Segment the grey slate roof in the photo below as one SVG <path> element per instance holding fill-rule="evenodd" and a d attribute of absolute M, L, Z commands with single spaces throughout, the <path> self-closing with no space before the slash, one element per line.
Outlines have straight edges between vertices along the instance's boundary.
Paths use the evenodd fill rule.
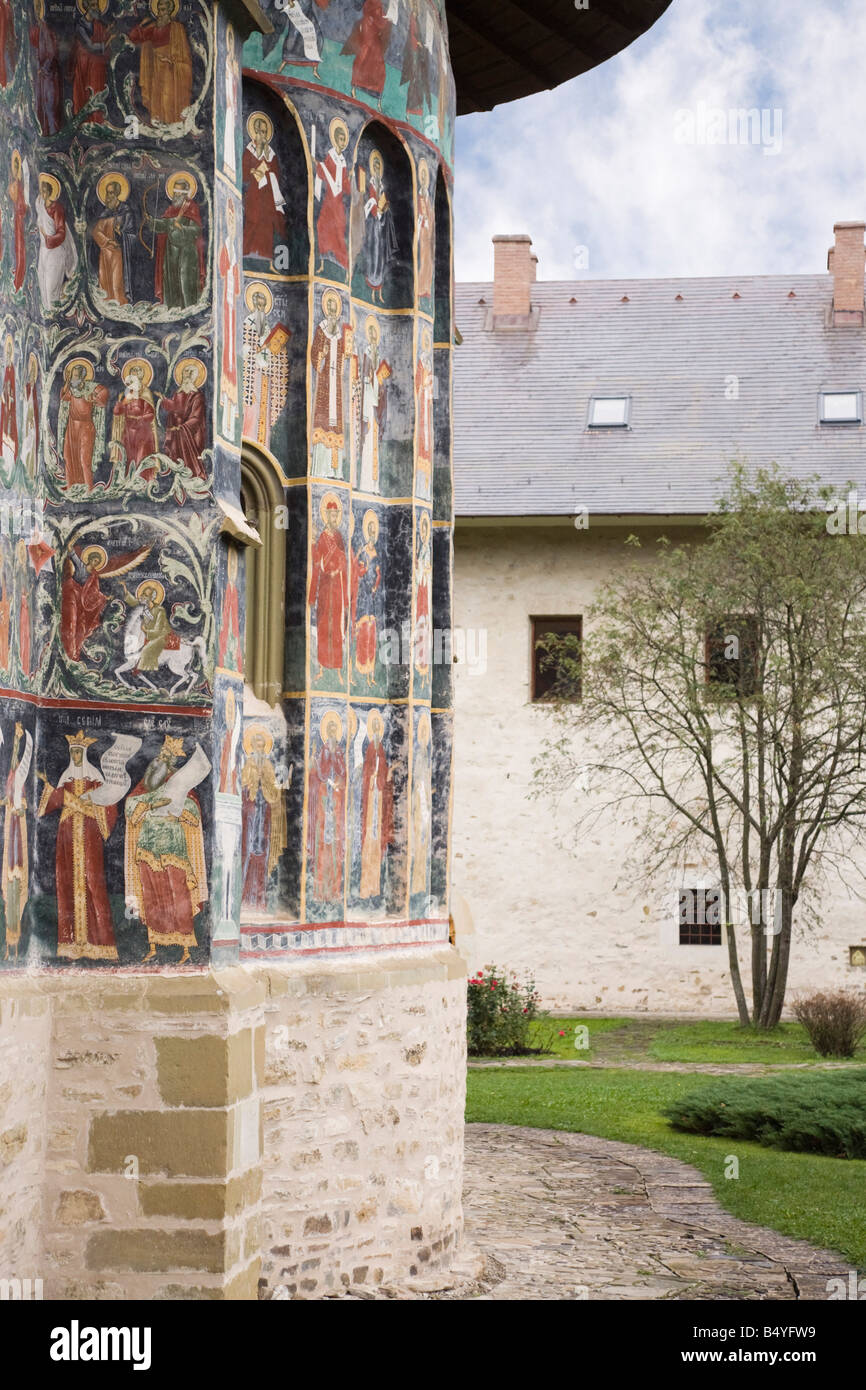
<path fill-rule="evenodd" d="M 866 332 L 828 325 L 833 288 L 831 275 L 771 276 L 535 283 L 531 301 L 539 313 L 537 331 L 484 331 L 493 303 L 492 283 L 459 284 L 456 291 L 456 323 L 464 341 L 455 351 L 453 424 L 456 516 L 550 516 L 570 514 L 583 505 L 595 514 L 694 514 L 712 509 L 728 459 L 739 455 L 755 465 L 777 462 L 788 472 L 818 474 L 841 489 L 851 479 L 866 499 L 866 427 L 818 425 L 818 393 L 822 390 L 866 390 Z M 629 430 L 587 430 L 588 407 L 592 393 L 632 396 Z M 725 399 L 726 379 L 739 377 L 739 400 Z"/>

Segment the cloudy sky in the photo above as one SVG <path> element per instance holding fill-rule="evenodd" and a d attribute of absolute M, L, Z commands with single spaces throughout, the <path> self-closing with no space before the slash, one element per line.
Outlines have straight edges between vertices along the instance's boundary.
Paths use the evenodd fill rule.
<path fill-rule="evenodd" d="M 866 219 L 866 2 L 859 0 L 675 0 L 659 23 L 623 55 L 559 89 L 457 121 L 456 269 L 459 280 L 491 279 L 493 234 L 529 232 L 539 259 L 539 278 L 678 276 L 750 273 L 811 273 L 825 271 L 834 220 Z M 712 139 L 713 112 L 755 107 L 764 112 L 764 144 L 698 143 L 701 134 Z"/>

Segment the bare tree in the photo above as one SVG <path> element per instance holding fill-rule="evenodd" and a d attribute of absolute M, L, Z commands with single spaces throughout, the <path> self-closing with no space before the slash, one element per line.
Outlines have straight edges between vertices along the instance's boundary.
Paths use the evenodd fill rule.
<path fill-rule="evenodd" d="M 841 533 L 829 491 L 815 479 L 793 480 L 773 469 L 753 475 L 736 463 L 725 496 L 697 542 L 675 545 L 662 540 L 651 563 L 626 562 L 600 592 L 589 615 L 582 646 L 573 638 L 545 638 L 544 647 L 558 677 L 550 700 L 554 729 L 535 765 L 535 795 L 567 796 L 575 811 L 574 831 L 581 837 L 600 815 L 638 810 L 640 863 L 650 881 L 698 855 L 718 872 L 734 995 L 741 1024 L 767 1030 L 778 1023 L 786 997 L 794 908 L 833 872 L 863 876 L 858 855 L 866 813 L 866 535 Z M 751 947 L 751 1002 L 741 972 L 739 931 Z M 735 896 L 761 906 L 738 925 L 732 920 Z"/>

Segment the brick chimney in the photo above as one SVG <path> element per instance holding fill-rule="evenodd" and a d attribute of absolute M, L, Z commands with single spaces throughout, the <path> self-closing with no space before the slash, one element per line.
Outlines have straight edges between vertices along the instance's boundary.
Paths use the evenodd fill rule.
<path fill-rule="evenodd" d="M 532 253 L 531 236 L 525 235 L 498 235 L 493 237 L 494 251 L 494 319 L 509 318 L 529 319 L 531 311 L 531 287 L 536 278 L 537 258 Z"/>
<path fill-rule="evenodd" d="M 834 225 L 835 247 L 828 252 L 828 268 L 834 279 L 833 315 L 832 320 L 834 326 L 864 326 L 864 278 L 866 274 L 866 248 L 864 242 L 866 222 L 841 222 Z"/>

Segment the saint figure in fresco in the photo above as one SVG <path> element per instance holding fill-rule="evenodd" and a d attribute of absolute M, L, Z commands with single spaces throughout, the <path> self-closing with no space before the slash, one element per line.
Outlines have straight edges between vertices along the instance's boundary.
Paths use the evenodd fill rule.
<path fill-rule="evenodd" d="M 313 399 L 312 472 L 317 477 L 342 478 L 345 448 L 344 371 L 347 354 L 351 350 L 352 332 L 349 326 L 342 323 L 342 300 L 335 291 L 325 291 L 322 298 L 323 319 L 317 325 L 311 347 L 311 362 L 316 376 Z"/>
<path fill-rule="evenodd" d="M 250 311 L 243 322 L 243 394 L 244 400 L 243 435 L 270 449 L 271 429 L 284 407 L 288 391 L 290 372 L 290 363 L 287 349 L 291 334 L 284 324 L 271 325 L 268 316 L 273 304 L 271 289 L 263 282 L 255 281 L 246 287 L 245 301 Z"/>
<path fill-rule="evenodd" d="M 14 360 L 14 342 L 11 334 L 6 334 L 4 346 L 4 363 L 2 389 L 0 396 L 0 454 L 2 454 L 3 473 L 7 487 L 11 485 L 18 455 L 19 440 L 18 429 L 16 383 Z"/>
<path fill-rule="evenodd" d="M 218 267 L 222 288 L 222 347 L 220 389 L 220 400 L 222 408 L 222 434 L 228 439 L 234 439 L 238 408 L 237 329 L 237 302 L 240 292 L 241 279 L 236 242 L 236 208 L 234 200 L 229 197 L 226 209 L 226 236 L 219 253 Z"/>
<path fill-rule="evenodd" d="M 377 320 L 371 316 L 367 321 L 363 355 L 359 361 L 356 353 L 353 362 L 353 446 L 357 464 L 357 485 L 362 492 L 377 494 L 381 492 L 380 462 L 380 441 L 385 429 L 387 409 L 387 382 L 391 375 L 390 364 L 380 358 L 380 328 Z"/>
<path fill-rule="evenodd" d="M 330 710 L 323 716 L 320 727 L 321 741 L 319 750 L 310 768 L 307 837 L 308 865 L 313 878 L 313 892 L 318 901 L 326 903 L 342 900 L 344 888 L 346 768 L 345 754 L 342 745 L 343 728 L 341 718 L 336 711 Z"/>
<path fill-rule="evenodd" d="M 105 420 L 108 397 L 108 389 L 95 381 L 93 363 L 88 359 L 78 357 L 68 362 L 64 370 L 64 384 L 61 391 L 58 424 L 58 449 L 63 457 L 66 487 L 80 483 L 92 490 L 94 469 L 101 461 L 105 443 Z"/>
<path fill-rule="evenodd" d="M 33 741 L 30 732 L 25 732 L 20 722 L 16 722 L 12 752 L 2 805 L 4 809 L 4 826 L 2 864 L 0 871 L 0 890 L 3 898 L 5 918 L 5 946 L 4 959 L 18 958 L 23 914 L 29 895 L 29 869 L 26 784 L 32 758 Z"/>
<path fill-rule="evenodd" d="M 379 521 L 376 512 L 371 509 L 365 512 L 362 525 L 363 537 L 362 543 L 354 557 L 352 577 L 353 620 L 355 647 L 354 663 L 357 673 L 366 677 L 367 684 L 372 687 L 374 683 L 377 647 L 377 631 L 383 615 L 383 592 L 381 560 L 378 551 Z"/>
<path fill-rule="evenodd" d="M 218 666 L 235 671 L 242 670 L 242 654 L 240 640 L 238 574 L 238 552 L 235 546 L 229 546 L 227 556 L 227 580 L 224 596 L 218 650 Z"/>
<path fill-rule="evenodd" d="M 143 637 L 143 644 L 138 651 L 134 664 L 135 672 L 158 671 L 160 657 L 169 643 L 178 644 L 178 635 L 172 628 L 164 607 L 165 589 L 159 580 L 144 580 L 133 594 L 121 579 L 123 601 L 132 611 L 127 619 L 126 634 L 135 633 L 135 641 L 124 642 L 124 652 L 134 651 L 139 641 Z"/>
<path fill-rule="evenodd" d="M 146 359 L 136 358 L 126 362 L 121 374 L 125 389 L 113 409 L 113 420 L 109 453 L 113 462 L 126 464 L 129 470 L 158 452 L 155 400 L 150 388 L 153 377 L 153 367 Z M 142 477 L 151 481 L 156 475 L 156 465 L 142 471 Z"/>
<path fill-rule="evenodd" d="M 369 164 L 369 176 L 362 191 L 364 222 L 364 234 L 362 254 L 362 266 L 364 277 L 374 303 L 383 303 L 383 286 L 390 267 L 397 255 L 398 248 L 393 216 L 384 185 L 384 164 L 382 156 L 377 149 L 371 153 Z"/>
<path fill-rule="evenodd" d="M 0 88 L 6 88 L 14 72 L 15 64 L 15 49 L 14 18 L 11 0 L 0 0 Z"/>
<path fill-rule="evenodd" d="M 273 737 L 263 725 L 251 725 L 245 731 L 243 741 L 245 757 L 241 776 L 242 796 L 242 855 L 243 875 L 242 904 L 256 911 L 266 912 L 268 883 L 287 844 L 287 835 L 283 788 L 278 785 L 272 758 Z"/>
<path fill-rule="evenodd" d="M 152 760 L 126 802 L 126 833 L 125 856 L 127 906 L 144 922 L 148 937 L 148 950 L 143 960 L 153 960 L 159 946 L 179 945 L 182 949 L 179 965 L 187 963 L 196 941 L 194 920 L 208 894 L 200 802 L 195 792 L 189 788 L 178 805 L 172 793 L 172 783 L 183 748 L 183 739 L 166 736 L 160 753 Z M 193 757 L 200 758 L 203 778 L 211 768 L 198 748 Z"/>
<path fill-rule="evenodd" d="M 29 574 L 29 555 L 26 543 L 23 539 L 16 544 L 16 568 L 21 578 L 18 609 L 18 626 L 17 635 L 20 667 L 25 678 L 29 679 L 32 673 L 31 648 L 31 636 L 33 628 Z"/>
<path fill-rule="evenodd" d="M 425 103 L 429 102 L 431 86 L 431 70 L 432 56 L 425 43 L 422 28 L 424 22 L 421 12 L 419 0 L 409 0 L 409 22 L 401 72 L 401 85 L 406 87 L 407 115 L 422 115 Z"/>
<path fill-rule="evenodd" d="M 370 712 L 367 723 L 368 737 L 361 774 L 361 872 L 359 896 L 363 899 L 378 897 L 382 891 L 382 870 L 386 852 L 393 839 L 393 771 L 389 766 L 382 742 L 384 723 L 381 712 L 375 709 Z"/>
<path fill-rule="evenodd" d="M 234 27 L 229 21 L 226 27 L 226 61 L 224 77 L 223 171 L 234 182 L 236 178 L 236 136 L 238 116 L 238 99 L 240 88 L 240 73 L 236 49 L 236 39 Z"/>
<path fill-rule="evenodd" d="M 104 848 L 117 820 L 117 806 L 94 804 L 90 795 L 104 784 L 103 776 L 89 761 L 87 750 L 96 740 L 80 731 L 65 738 L 69 746 L 69 763 L 54 788 L 42 771 L 36 775 L 45 783 L 38 810 L 38 817 L 59 812 L 56 846 L 55 877 L 58 913 L 58 956 L 65 959 L 118 960 L 118 954 L 105 877 Z"/>
<path fill-rule="evenodd" d="M 29 28 L 29 41 L 35 56 L 34 92 L 37 120 L 43 135 L 52 135 L 58 133 L 62 124 L 62 81 L 58 40 L 52 26 L 46 22 L 44 0 L 34 0 L 35 23 Z M 9 1 L 0 0 L 0 11 Z"/>
<path fill-rule="evenodd" d="M 5 563 L 0 562 L 0 672 L 8 673 L 10 660 L 10 647 L 12 600 L 12 588 L 8 578 L 7 568 Z"/>
<path fill-rule="evenodd" d="M 430 615 L 431 611 L 430 590 L 432 579 L 432 549 L 429 512 L 422 512 L 420 517 L 415 574 L 416 589 L 414 651 L 415 666 L 424 676 L 428 672 L 432 653 L 431 648 Z"/>
<path fill-rule="evenodd" d="M 192 56 L 185 26 L 177 17 L 180 0 L 151 0 L 150 9 L 154 18 L 134 27 L 127 36 L 128 42 L 140 48 L 139 84 L 144 105 L 154 123 L 169 125 L 179 122 L 192 102 Z"/>
<path fill-rule="evenodd" d="M 185 465 L 197 477 L 204 479 L 208 476 L 202 459 L 206 441 L 206 408 L 202 389 L 207 377 L 206 365 L 198 358 L 184 358 L 175 367 L 174 378 L 179 390 L 169 399 L 158 392 L 158 405 L 167 421 L 163 450 L 168 457 Z"/>
<path fill-rule="evenodd" d="M 156 240 L 155 273 L 155 297 L 168 308 L 189 308 L 198 302 L 205 284 L 205 251 L 201 212 L 195 200 L 197 183 L 193 175 L 178 170 L 166 180 L 166 193 L 171 201 L 161 216 L 155 219 L 146 213 L 146 220 Z"/>
<path fill-rule="evenodd" d="M 107 75 L 110 52 L 111 32 L 100 17 L 107 11 L 108 0 L 77 0 L 77 13 L 75 17 L 72 45 L 69 56 L 69 73 L 72 83 L 72 96 L 73 114 L 78 114 L 93 97 L 104 92 L 107 86 Z M 97 109 L 89 118 L 93 123 L 104 123 L 104 113 Z"/>
<path fill-rule="evenodd" d="M 20 290 L 24 282 L 26 271 L 26 223 L 29 204 L 29 171 L 26 159 L 22 160 L 21 153 L 17 149 L 12 151 L 11 164 L 11 178 L 7 191 L 12 206 L 14 231 L 13 236 L 13 286 L 16 291 Z"/>
<path fill-rule="evenodd" d="M 416 494 L 427 500 L 431 499 L 433 453 L 434 447 L 433 424 L 434 398 L 434 380 L 432 334 L 430 329 L 426 327 L 422 331 L 420 348 L 415 375 L 416 427 Z"/>
<path fill-rule="evenodd" d="M 119 304 L 128 304 L 131 291 L 132 250 L 137 236 L 133 213 L 127 204 L 130 191 L 128 180 L 120 173 L 112 171 L 102 176 L 97 185 L 97 194 L 105 209 L 104 215 L 95 221 L 91 229 L 92 240 L 98 249 L 98 282 L 107 300 Z"/>
<path fill-rule="evenodd" d="M 60 630 L 61 642 L 68 657 L 74 661 L 80 661 L 83 646 L 89 636 L 99 627 L 108 597 L 101 591 L 100 580 L 124 574 L 140 565 L 150 552 L 151 547 L 147 546 L 116 556 L 109 562 L 106 550 L 100 545 L 88 545 L 81 548 L 71 548 L 64 565 L 61 589 L 61 615 Z"/>
<path fill-rule="evenodd" d="M 430 739 L 431 731 L 429 715 L 422 713 L 418 723 L 417 744 L 413 761 L 412 792 L 412 848 L 411 895 L 427 892 L 429 854 L 431 841 L 432 795 L 430 760 Z"/>
<path fill-rule="evenodd" d="M 275 5 L 287 17 L 282 48 L 282 59 L 278 71 L 282 72 L 289 64 L 312 67 L 313 76 L 319 78 L 318 65 L 321 60 L 321 32 L 311 0 L 279 0 L 275 0 Z M 321 8 L 321 0 L 315 1 Z"/>
<path fill-rule="evenodd" d="M 317 162 L 315 192 L 320 205 L 316 225 L 318 264 L 318 273 L 323 273 L 325 259 L 330 259 L 343 273 L 348 273 L 347 218 L 352 188 L 345 155 L 349 140 L 348 126 L 340 117 L 334 117 L 329 128 L 331 143 L 325 157 Z"/>
<path fill-rule="evenodd" d="M 430 195 L 430 169 L 426 159 L 421 158 L 418 168 L 417 231 L 418 257 L 418 293 L 421 298 L 431 298 L 433 293 L 434 273 L 434 241 L 435 229 L 433 200 Z"/>
<path fill-rule="evenodd" d="M 244 150 L 242 164 L 244 218 L 243 255 L 260 257 L 272 262 L 275 243 L 286 243 L 285 199 L 279 183 L 280 171 L 276 154 L 270 142 L 273 135 L 273 123 L 264 112 L 258 111 L 251 114 L 247 122 L 247 131 L 251 138 Z"/>
<path fill-rule="evenodd" d="M 62 299 L 66 282 L 75 272 L 78 262 L 78 255 L 71 228 L 67 226 L 66 214 L 60 199 L 60 183 L 54 176 L 42 173 L 39 177 L 39 193 L 34 203 L 40 240 L 40 246 L 37 264 L 37 276 L 43 308 L 47 313 Z"/>
<path fill-rule="evenodd" d="M 40 410 L 38 385 L 39 377 L 39 365 L 36 355 L 31 352 L 29 356 L 24 401 L 22 445 L 22 458 L 26 477 L 32 482 L 36 477 L 38 462 L 39 430 L 39 414 Z"/>
<path fill-rule="evenodd" d="M 314 616 L 317 637 L 316 641 L 318 670 L 315 679 L 321 679 L 325 669 L 341 672 L 344 661 L 344 643 L 348 618 L 347 559 L 345 544 L 339 529 L 343 514 L 340 499 L 334 492 L 326 492 L 319 507 L 324 526 L 312 549 L 312 572 L 309 596 L 309 604 Z"/>
<path fill-rule="evenodd" d="M 356 98 L 358 89 L 376 96 L 380 111 L 386 76 L 385 55 L 388 47 L 392 27 L 384 12 L 382 0 L 364 0 L 362 15 L 343 47 L 342 56 L 354 56 L 351 80 L 352 96 Z"/>

